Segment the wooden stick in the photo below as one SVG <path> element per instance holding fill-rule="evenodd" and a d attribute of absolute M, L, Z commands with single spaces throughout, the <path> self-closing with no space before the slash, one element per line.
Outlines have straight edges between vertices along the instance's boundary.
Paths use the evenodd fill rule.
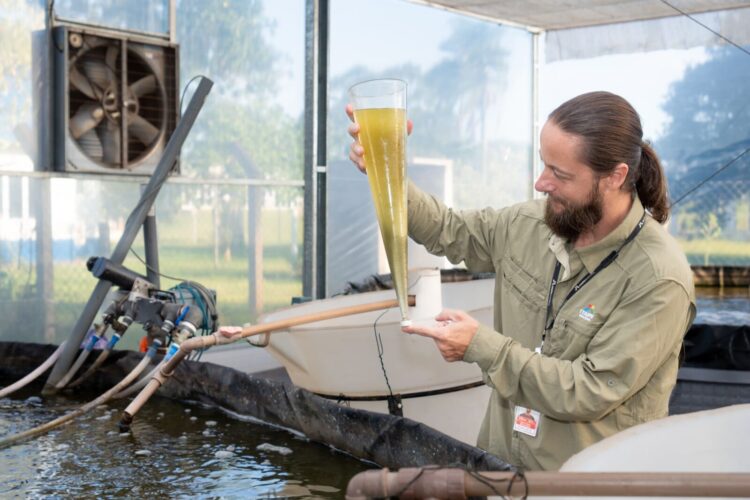
<path fill-rule="evenodd" d="M 236 340 L 264 333 L 268 333 L 280 330 L 284 330 L 304 324 L 308 324 L 335 318 L 388 309 L 398 307 L 398 300 L 392 299 L 365 304 L 362 304 L 319 312 L 261 324 L 247 326 L 238 334 Z M 415 296 L 408 296 L 408 305 L 412 307 L 415 305 Z"/>

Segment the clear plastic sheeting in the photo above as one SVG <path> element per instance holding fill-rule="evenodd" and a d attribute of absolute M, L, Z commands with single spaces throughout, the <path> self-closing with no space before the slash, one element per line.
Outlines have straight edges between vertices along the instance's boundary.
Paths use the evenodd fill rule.
<path fill-rule="evenodd" d="M 675 15 L 675 10 L 666 3 L 654 0 L 634 0 L 622 1 L 600 0 L 582 0 L 561 2 L 556 0 L 536 0 L 524 2 L 501 2 L 494 0 L 412 0 L 412 1 L 480 17 L 502 23 L 525 26 L 531 29 L 549 30 L 617 23 L 656 18 Z M 670 4 L 688 13 L 697 13 L 746 6 L 748 2 L 741 0 L 670 0 Z"/>
<path fill-rule="evenodd" d="M 171 399 L 196 402 L 297 432 L 314 441 L 320 442 L 381 466 L 393 468 L 420 466 L 432 464 L 460 464 L 473 470 L 510 470 L 510 466 L 498 457 L 449 437 L 421 423 L 405 418 L 353 409 L 322 398 L 290 384 L 251 376 L 235 370 L 211 364 L 186 361 L 179 365 L 170 381 L 159 390 L 158 394 Z M 37 366 L 53 352 L 55 346 L 26 343 L 0 343 L 0 378 L 5 380 L 20 378 Z M 81 390 L 105 391 L 120 380 L 140 361 L 141 355 L 131 352 L 118 351 L 112 355 L 94 377 L 81 385 Z"/>
<path fill-rule="evenodd" d="M 613 54 L 675 49 L 687 49 L 695 47 L 709 47 L 726 43 L 708 30 L 700 27 L 692 20 L 684 16 L 679 16 L 652 20 L 570 29 L 550 31 L 545 34 L 545 59 L 547 63 L 570 59 L 581 59 Z M 750 23 L 750 7 L 692 15 L 695 19 L 739 45 L 750 45 L 750 32 L 747 28 Z"/>
<path fill-rule="evenodd" d="M 55 13 L 58 17 L 75 21 L 106 26 L 112 28 L 132 30 L 154 33 L 168 33 L 169 27 L 169 0 L 130 0 L 126 2 L 103 2 L 99 0 L 56 0 L 53 5 Z"/>

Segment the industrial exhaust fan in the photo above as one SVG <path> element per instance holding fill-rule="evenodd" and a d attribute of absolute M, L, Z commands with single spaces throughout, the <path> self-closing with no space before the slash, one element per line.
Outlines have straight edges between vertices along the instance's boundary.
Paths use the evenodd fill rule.
<path fill-rule="evenodd" d="M 163 150 L 176 125 L 178 109 L 177 83 L 178 79 L 177 46 L 162 40 L 69 26 L 58 26 L 52 30 L 55 58 L 54 106 L 55 110 L 55 166 L 58 171 L 75 172 L 150 175 L 156 167 Z"/>

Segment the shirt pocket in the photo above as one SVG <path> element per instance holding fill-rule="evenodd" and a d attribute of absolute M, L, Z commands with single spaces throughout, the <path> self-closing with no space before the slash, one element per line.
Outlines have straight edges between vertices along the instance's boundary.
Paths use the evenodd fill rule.
<path fill-rule="evenodd" d="M 545 342 L 543 350 L 543 354 L 553 357 L 566 360 L 574 360 L 586 351 L 591 340 L 601 328 L 603 325 L 603 321 L 588 321 L 584 320 L 577 315 L 573 316 L 565 315 L 559 315 Z"/>
<path fill-rule="evenodd" d="M 503 288 L 512 298 L 512 302 L 519 304 L 535 314 L 539 312 L 545 303 L 545 297 L 542 288 L 538 283 L 537 280 L 527 273 L 519 264 L 514 261 L 512 257 L 508 257 L 502 260 L 501 271 L 503 279 L 502 284 Z"/>

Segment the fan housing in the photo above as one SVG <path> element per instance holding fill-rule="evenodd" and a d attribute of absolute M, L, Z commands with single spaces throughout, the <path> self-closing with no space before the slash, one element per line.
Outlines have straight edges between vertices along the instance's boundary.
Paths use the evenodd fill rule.
<path fill-rule="evenodd" d="M 55 168 L 62 171 L 138 175 L 150 175 L 156 167 L 166 144 L 176 125 L 178 109 L 177 87 L 178 75 L 177 46 L 158 39 L 150 40 L 140 36 L 67 26 L 58 26 L 53 29 L 52 39 L 56 56 L 54 100 L 55 104 Z"/>

